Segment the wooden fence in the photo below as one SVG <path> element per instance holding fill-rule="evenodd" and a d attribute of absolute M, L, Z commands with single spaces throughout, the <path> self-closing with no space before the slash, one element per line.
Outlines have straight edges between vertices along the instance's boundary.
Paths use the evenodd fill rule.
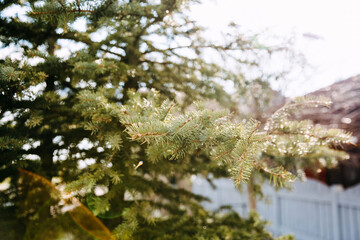
<path fill-rule="evenodd" d="M 296 182 L 293 191 L 281 190 L 277 192 L 269 185 L 265 184 L 263 188 L 267 201 L 259 201 L 257 204 L 257 209 L 259 213 L 263 218 L 272 222 L 268 229 L 276 235 L 293 233 L 297 240 L 360 240 L 360 185 L 345 190 L 340 186 L 335 186 L 329 187 L 319 182 L 310 179 L 306 183 Z M 215 209 L 222 205 L 231 205 L 241 216 L 247 216 L 249 211 L 248 206 L 246 188 L 243 193 L 234 188 L 232 181 L 227 179 L 219 179 L 214 182 L 217 187 L 215 191 L 206 180 L 200 177 L 196 177 L 193 183 L 193 192 L 209 197 L 212 201 L 211 203 L 204 203 L 204 206 L 210 209 Z"/>

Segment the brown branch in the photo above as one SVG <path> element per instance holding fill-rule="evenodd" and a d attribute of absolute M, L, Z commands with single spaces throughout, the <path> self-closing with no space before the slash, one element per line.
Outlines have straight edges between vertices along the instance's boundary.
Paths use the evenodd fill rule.
<path fill-rule="evenodd" d="M 62 6 L 65 11 L 66 11 L 66 8 L 64 4 L 59 0 L 56 1 Z"/>
<path fill-rule="evenodd" d="M 78 8 L 79 13 L 81 11 L 80 7 L 80 3 L 79 0 L 76 0 L 76 1 Z"/>
<path fill-rule="evenodd" d="M 193 119 L 190 117 L 187 121 L 182 124 L 178 129 L 179 130 L 183 127 L 189 122 Z"/>
<path fill-rule="evenodd" d="M 28 13 L 31 15 L 42 15 L 57 14 L 61 12 L 59 11 L 48 11 L 44 12 L 34 12 Z M 89 10 L 73 9 L 69 10 L 66 11 L 68 12 L 76 12 L 89 13 L 93 13 L 96 11 Z"/>
<path fill-rule="evenodd" d="M 144 59 L 145 60 L 141 60 L 140 63 L 144 63 L 157 64 L 163 64 L 161 65 L 172 64 L 178 66 L 182 65 L 183 64 L 173 62 L 171 61 L 167 61 L 161 62 L 155 61 Z"/>
<path fill-rule="evenodd" d="M 140 41 L 141 37 L 148 29 L 148 28 L 157 23 L 163 21 L 163 20 L 165 17 L 165 16 L 174 11 L 176 7 L 176 2 L 178 1 L 172 1 L 172 3 L 171 5 L 167 7 L 166 11 L 162 12 L 163 13 L 158 13 L 158 16 L 153 19 L 153 21 L 147 23 L 142 29 L 136 37 L 135 35 L 135 43 L 137 43 Z"/>
<path fill-rule="evenodd" d="M 242 175 L 244 168 L 245 163 L 243 162 L 241 166 L 241 171 L 240 169 L 239 175 L 237 181 L 238 182 L 240 182 L 242 178 Z M 244 158 L 247 152 L 247 147 L 242 154 L 239 159 L 239 161 L 242 161 Z"/>
<path fill-rule="evenodd" d="M 259 127 L 260 126 L 260 122 L 257 122 L 257 124 L 250 134 L 248 138 L 248 143 L 250 140 L 250 139 L 255 132 Z M 232 151 L 235 147 L 232 148 L 216 157 L 215 159 L 217 159 L 227 154 Z M 267 138 L 269 138 L 269 136 L 266 136 L 266 137 L 259 139 L 253 142 L 257 142 Z M 243 157 L 244 153 L 246 154 L 247 148 L 241 156 L 239 160 L 240 161 Z M 234 135 L 233 138 L 237 138 L 239 136 Z"/>
<path fill-rule="evenodd" d="M 160 136 L 167 135 L 167 133 L 153 132 L 147 132 L 149 133 L 137 134 L 134 135 L 130 138 L 135 139 L 147 136 Z"/>
<path fill-rule="evenodd" d="M 257 122 L 257 124 L 253 130 L 250 134 L 248 138 L 248 141 L 250 141 L 250 139 L 255 132 L 259 127 L 260 126 L 260 122 Z"/>
<path fill-rule="evenodd" d="M 271 138 L 270 136 L 266 136 L 264 137 L 256 140 L 253 142 L 258 142 L 263 140 Z"/>
<path fill-rule="evenodd" d="M 116 53 L 106 49 L 102 48 L 98 49 L 104 52 L 105 52 L 118 56 L 122 58 L 123 57 L 125 57 L 123 55 Z"/>
<path fill-rule="evenodd" d="M 130 115 L 128 111 L 125 109 L 122 111 L 125 115 Z"/>
<path fill-rule="evenodd" d="M 296 108 L 302 106 L 316 105 L 323 106 L 327 107 L 328 105 L 322 101 L 318 100 L 309 100 L 311 101 L 303 102 L 296 102 L 288 104 L 286 104 L 274 112 L 271 117 L 268 121 L 273 121 L 273 117 L 281 113 L 281 112 L 285 112 L 286 114 L 286 110 L 289 109 Z"/>
<path fill-rule="evenodd" d="M 57 11 L 48 11 L 44 12 L 34 12 L 28 13 L 31 15 L 45 15 L 49 14 L 60 13 Z"/>
<path fill-rule="evenodd" d="M 298 132 L 287 132 L 289 133 L 285 132 L 273 131 L 268 134 L 270 135 L 300 135 L 305 136 L 312 137 L 316 138 L 320 140 L 323 140 L 331 138 L 332 137 L 326 136 L 321 137 L 313 134 L 310 134 Z"/>
<path fill-rule="evenodd" d="M 189 45 L 179 46 L 168 48 L 160 49 L 153 47 L 153 49 L 145 51 L 144 54 L 146 54 L 154 52 L 165 52 L 169 51 L 173 52 L 174 50 L 186 48 L 197 49 L 203 49 L 208 48 L 215 49 L 219 51 L 236 51 L 241 50 L 243 51 L 248 50 L 252 50 L 252 48 L 243 48 L 239 47 L 225 46 L 213 44 L 207 44 L 205 45 Z"/>
<path fill-rule="evenodd" d="M 271 167 L 270 169 L 265 166 L 262 165 L 258 163 L 255 163 L 255 167 L 256 167 L 273 176 L 275 176 L 279 177 L 283 179 L 287 179 L 286 178 L 285 174 L 290 172 L 284 170 L 283 169 L 281 173 L 277 173 L 271 170 Z"/>
<path fill-rule="evenodd" d="M 74 32 L 67 32 L 69 33 L 62 34 L 61 37 L 63 39 L 68 39 L 84 43 L 88 45 L 99 44 L 98 42 L 95 42 L 91 40 L 91 39 L 86 36 L 76 36 Z M 100 47 L 99 50 L 107 53 L 112 54 L 119 57 L 123 58 L 124 56 L 118 53 L 114 52 L 111 51 Z M 87 11 L 92 12 L 94 11 L 86 10 L 80 10 L 83 11 Z M 71 10 L 71 12 L 74 12 L 78 10 L 76 10 Z"/>
<path fill-rule="evenodd" d="M 215 160 L 216 160 L 227 154 L 231 152 L 235 147 L 232 148 L 222 153 L 215 158 Z"/>
<path fill-rule="evenodd" d="M 163 119 L 165 119 L 168 114 L 173 106 L 175 105 L 173 102 L 167 110 L 165 114 Z"/>
<path fill-rule="evenodd" d="M 182 146 L 177 149 L 176 148 L 175 152 L 171 155 L 174 156 L 179 152 L 184 149 L 185 149 L 186 146 Z M 198 139 L 194 140 L 190 143 L 195 143 L 201 141 Z"/>

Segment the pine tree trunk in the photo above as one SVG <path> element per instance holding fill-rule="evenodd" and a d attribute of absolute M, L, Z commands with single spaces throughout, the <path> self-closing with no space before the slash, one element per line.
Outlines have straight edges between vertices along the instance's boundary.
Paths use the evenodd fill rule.
<path fill-rule="evenodd" d="M 253 189 L 254 183 L 254 178 L 253 174 L 250 178 L 247 187 L 248 185 L 248 198 L 249 210 L 252 211 L 256 211 L 256 194 Z"/>
<path fill-rule="evenodd" d="M 42 147 L 40 155 L 39 153 L 42 163 L 42 167 L 47 174 L 47 177 L 50 181 L 52 177 L 56 175 L 55 167 L 53 160 L 53 153 L 55 149 L 53 142 L 53 139 L 55 136 L 51 128 L 46 130 L 42 135 Z M 45 92 L 50 92 L 55 90 L 55 78 L 54 74 L 51 74 L 51 69 L 46 79 L 46 85 Z M 48 39 L 48 55 L 54 56 L 55 52 L 56 44 L 57 39 L 51 36 Z M 52 114 L 52 110 L 47 107 L 44 111 L 44 117 Z M 44 119 L 44 124 L 46 124 L 46 119 Z M 50 127 L 50 122 L 49 125 Z"/>
<path fill-rule="evenodd" d="M 124 58 L 124 63 L 125 63 L 133 67 L 138 66 L 140 62 L 139 53 L 139 47 L 135 42 L 134 45 L 128 47 L 126 51 L 126 55 Z M 127 80 L 124 85 L 123 88 L 123 96 L 122 103 L 125 103 L 129 98 L 128 94 L 127 96 L 127 91 L 131 89 L 138 90 L 139 87 L 138 82 L 139 84 L 139 79 L 136 75 L 136 73 L 133 74 L 135 75 L 132 75 L 128 76 Z"/>

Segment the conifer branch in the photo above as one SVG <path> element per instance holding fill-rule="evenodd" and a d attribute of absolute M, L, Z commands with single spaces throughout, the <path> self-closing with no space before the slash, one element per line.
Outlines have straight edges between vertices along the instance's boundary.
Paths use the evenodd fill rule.
<path fill-rule="evenodd" d="M 271 139 L 271 137 L 270 136 L 266 136 L 264 137 L 253 141 L 256 142 L 260 142 L 267 139 Z"/>
<path fill-rule="evenodd" d="M 266 167 L 259 163 L 255 163 L 255 168 L 256 166 L 259 170 L 260 169 L 270 175 L 270 179 L 276 186 L 278 185 L 282 186 L 285 183 L 290 183 L 295 181 L 297 177 L 290 172 L 285 170 L 283 167 L 279 166 L 280 167 L 270 168 Z"/>
<path fill-rule="evenodd" d="M 316 99 L 312 100 L 308 100 L 305 98 L 300 100 L 303 100 L 301 101 L 297 101 L 292 103 L 286 104 L 282 107 L 275 111 L 272 118 L 275 117 L 279 116 L 279 114 L 283 113 L 287 113 L 291 110 L 297 109 L 301 107 L 318 106 L 323 106 L 328 107 L 331 102 L 328 100 Z M 272 120 L 271 118 L 268 120 Z"/>
<path fill-rule="evenodd" d="M 192 1 L 167 0 L 155 1 L 133 0 L 125 1 L 107 0 L 103 1 L 63 0 L 41 1 L 40 5 L 33 1 L 23 0 L 24 5 L 30 8 L 28 15 L 40 21 L 31 21 L 5 16 L 3 11 L 12 5 L 18 5 L 18 1 L 5 1 L 0 12 L 0 34 L 6 46 L 15 43 L 24 59 L 40 57 L 42 61 L 28 66 L 21 61 L 6 60 L 0 61 L 0 90 L 1 124 L 0 151 L 5 153 L 0 169 L 3 178 L 11 178 L 10 189 L 1 192 L 10 204 L 0 205 L 0 212 L 18 211 L 22 220 L 11 224 L 33 236 L 39 236 L 35 225 L 43 226 L 44 221 L 58 222 L 62 216 L 39 214 L 44 201 L 24 198 L 26 189 L 17 190 L 18 185 L 12 170 L 22 165 L 42 173 L 49 179 L 60 180 L 60 186 L 73 195 L 85 193 L 82 197 L 93 213 L 107 219 L 105 223 L 112 227 L 121 222 L 113 233 L 122 239 L 163 239 L 158 233 L 172 235 L 174 239 L 185 239 L 202 238 L 206 239 L 214 237 L 238 239 L 240 235 L 251 233 L 250 239 L 273 239 L 270 234 L 258 234 L 259 226 L 253 232 L 254 221 L 246 222 L 234 214 L 229 218 L 210 213 L 200 205 L 204 197 L 198 196 L 185 189 L 173 187 L 172 177 L 180 178 L 200 174 L 205 175 L 228 176 L 227 168 L 235 184 L 248 182 L 257 163 L 264 164 L 256 169 L 276 184 L 289 182 L 295 176 L 280 167 L 286 161 L 287 168 L 297 171 L 317 162 L 329 165 L 345 158 L 345 154 L 336 150 L 349 136 L 343 132 L 312 127 L 311 123 L 290 121 L 287 117 L 298 108 L 310 104 L 299 99 L 279 110 L 269 121 L 269 131 L 259 132 L 259 122 L 251 120 L 237 124 L 228 115 L 228 111 L 214 112 L 199 105 L 189 112 L 187 106 L 197 100 L 215 99 L 224 106 L 236 102 L 217 82 L 217 78 L 228 79 L 241 89 L 240 76 L 225 67 L 209 62 L 201 56 L 203 51 L 213 49 L 221 56 L 242 66 L 258 65 L 257 58 L 252 56 L 261 48 L 237 33 L 227 35 L 225 43 L 213 43 L 201 37 L 201 29 L 181 11 Z M 55 40 L 69 40 L 79 43 L 80 48 L 63 59 L 55 53 Z M 67 31 L 66 27 L 80 17 L 88 24 L 85 31 L 74 29 Z M 46 224 L 53 227 L 54 234 L 69 234 L 75 237 L 84 232 Z M 78 224 L 88 232 L 97 231 L 90 227 L 85 229 L 91 212 L 84 210 L 81 215 L 85 221 Z M 103 40 L 95 41 L 91 35 L 107 29 Z M 155 220 L 160 223 L 149 226 L 155 210 L 163 214 Z M 177 93 L 185 94 L 178 111 L 174 106 L 178 99 Z M 95 194 L 98 187 L 106 191 L 101 197 Z M 49 43 L 49 52 L 38 47 Z M 36 176 L 20 171 L 20 173 L 36 180 Z M 6 223 L 6 215 L 0 214 L 0 222 Z M 309 137 L 305 133 L 328 138 L 324 139 Z M 181 52 L 186 48 L 197 57 Z M 165 39 L 166 45 L 159 44 L 158 39 Z M 213 225 L 206 222 L 210 217 L 214 220 Z M 139 92 L 126 90 L 141 87 Z M 156 87 L 163 95 L 149 88 Z M 31 203 L 31 210 L 22 207 Z M 313 100 L 310 105 L 321 103 Z M 192 224 L 194 216 L 198 224 Z M 109 236 L 98 239 L 113 239 Z M 9 115 L 11 120 L 3 122 Z M 303 131 L 305 137 L 297 133 Z M 275 49 L 266 48 L 265 52 Z M 203 226 L 209 227 L 203 232 Z M 16 195 L 8 197 L 7 193 Z M 19 235 L 16 239 L 25 238 Z"/>
<path fill-rule="evenodd" d="M 78 7 L 78 11 L 81 12 L 81 8 L 79 0 L 76 0 L 76 3 Z"/>
<path fill-rule="evenodd" d="M 267 134 L 272 135 L 299 135 L 311 137 L 318 138 L 316 139 L 323 140 L 331 138 L 329 136 L 325 136 L 321 137 L 313 134 L 298 132 L 282 132 L 275 130 Z"/>
<path fill-rule="evenodd" d="M 131 139 L 132 137 L 132 139 L 136 139 L 148 136 L 162 136 L 167 135 L 167 133 L 153 132 L 147 132 L 149 133 L 138 134 L 132 135 Z"/>
<path fill-rule="evenodd" d="M 66 12 L 66 8 L 65 5 L 60 1 L 62 0 L 57 0 L 57 2 L 61 5 L 65 12 Z"/>
<path fill-rule="evenodd" d="M 248 138 L 248 142 L 249 142 L 252 136 L 256 131 L 259 127 L 261 123 L 259 122 L 258 121 L 256 125 L 250 134 Z"/>
<path fill-rule="evenodd" d="M 59 11 L 46 11 L 42 12 L 30 12 L 29 15 L 35 15 L 33 16 L 40 15 L 45 15 L 58 14 L 62 12 Z M 73 12 L 90 13 L 95 13 L 95 11 L 89 10 L 73 9 L 69 9 L 71 10 L 67 10 L 67 12 Z"/>
<path fill-rule="evenodd" d="M 175 54 L 173 51 L 175 50 L 182 49 L 204 49 L 208 48 L 225 51 L 230 51 L 243 50 L 247 50 L 243 48 L 237 47 L 226 46 L 211 44 L 197 45 L 189 44 L 191 45 L 187 45 L 172 47 L 168 48 L 160 49 L 154 47 L 153 46 L 151 50 L 144 51 L 144 54 L 146 54 L 154 52 L 165 52 L 169 51 Z M 253 50 L 250 47 L 246 49 L 248 50 Z"/>
<path fill-rule="evenodd" d="M 240 172 L 239 170 L 239 175 L 237 179 L 237 182 L 240 183 L 242 179 L 242 176 L 244 169 L 245 162 L 242 160 L 244 159 L 247 152 L 247 148 L 246 148 L 238 160 L 240 162 L 242 162 Z"/>
<path fill-rule="evenodd" d="M 232 151 L 233 151 L 235 147 L 232 148 L 222 153 L 216 157 L 215 158 L 216 160 L 226 155 L 227 154 L 228 154 Z"/>
<path fill-rule="evenodd" d="M 100 48 L 101 51 L 106 52 L 119 57 L 122 58 L 125 56 L 118 53 L 112 51 L 102 48 Z"/>
<path fill-rule="evenodd" d="M 181 125 L 179 126 L 178 130 L 180 130 L 182 128 L 193 119 L 191 117 Z"/>
<path fill-rule="evenodd" d="M 278 173 L 266 167 L 264 167 L 260 165 L 258 165 L 260 169 L 267 173 L 270 173 L 268 174 L 280 177 L 285 180 L 285 175 L 286 171 L 281 171 L 283 172 Z"/>
<path fill-rule="evenodd" d="M 148 28 L 157 23 L 162 21 L 167 14 L 173 11 L 176 4 L 176 1 L 173 1 L 171 5 L 172 6 L 168 6 L 167 10 L 160 14 L 158 14 L 158 16 L 153 19 L 153 21 L 148 22 L 142 29 L 136 37 L 136 42 L 138 42 L 139 41 L 141 36 L 148 30 Z"/>
<path fill-rule="evenodd" d="M 166 119 L 166 117 L 170 111 L 173 106 L 175 106 L 175 103 L 171 103 L 171 104 L 168 108 L 164 115 L 163 119 L 162 120 Z"/>
<path fill-rule="evenodd" d="M 175 151 L 172 155 L 171 159 L 175 158 L 175 157 L 177 154 L 178 153 L 182 150 L 183 150 L 187 147 L 186 146 L 182 146 L 177 149 Z M 190 143 L 192 144 L 196 143 L 200 141 L 201 140 L 197 139 L 195 140 L 194 140 Z"/>

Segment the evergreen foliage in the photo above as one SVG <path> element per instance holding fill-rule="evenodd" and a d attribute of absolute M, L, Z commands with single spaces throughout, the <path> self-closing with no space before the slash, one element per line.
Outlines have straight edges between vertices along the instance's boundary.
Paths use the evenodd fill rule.
<path fill-rule="evenodd" d="M 10 56 L 0 62 L 0 182 L 9 182 L 9 187 L 0 191 L 0 231 L 6 239 L 60 239 L 64 238 L 89 239 L 266 239 L 274 239 L 255 214 L 244 220 L 231 210 L 215 212 L 204 211 L 200 203 L 208 199 L 190 192 L 188 181 L 192 175 L 231 176 L 236 184 L 246 183 L 254 172 L 261 172 L 279 186 L 295 180 L 298 170 L 323 164 L 331 165 L 347 156 L 343 153 L 333 149 L 333 145 L 349 141 L 349 134 L 336 129 L 326 130 L 307 121 L 292 121 L 288 115 L 300 107 L 325 104 L 325 99 L 298 99 L 276 112 L 262 129 L 259 122 L 251 119 L 237 122 L 228 110 L 214 112 L 198 101 L 213 99 L 233 110 L 236 102 L 218 83 L 218 79 L 232 80 L 237 88 L 247 88 L 243 77 L 204 59 L 204 52 L 211 48 L 221 55 L 247 56 L 260 51 L 271 51 L 238 33 L 228 35 L 225 44 L 212 43 L 201 37 L 201 29 L 183 13 L 192 1 L 169 0 L 155 1 L 130 0 L 126 1 L 57 0 L 39 1 L 2 0 L 0 4 L 0 40 L 3 47 L 14 47 L 21 55 L 20 61 Z M 66 57 L 60 57 L 60 50 L 71 44 L 83 46 Z M 26 16 L 9 16 L 5 13 L 19 7 L 28 11 Z M 255 64 L 253 59 L 238 57 L 238 64 L 249 67 Z M 75 29 L 74 23 L 81 20 L 87 21 L 85 29 Z M 192 110 L 187 109 L 193 102 Z"/>

